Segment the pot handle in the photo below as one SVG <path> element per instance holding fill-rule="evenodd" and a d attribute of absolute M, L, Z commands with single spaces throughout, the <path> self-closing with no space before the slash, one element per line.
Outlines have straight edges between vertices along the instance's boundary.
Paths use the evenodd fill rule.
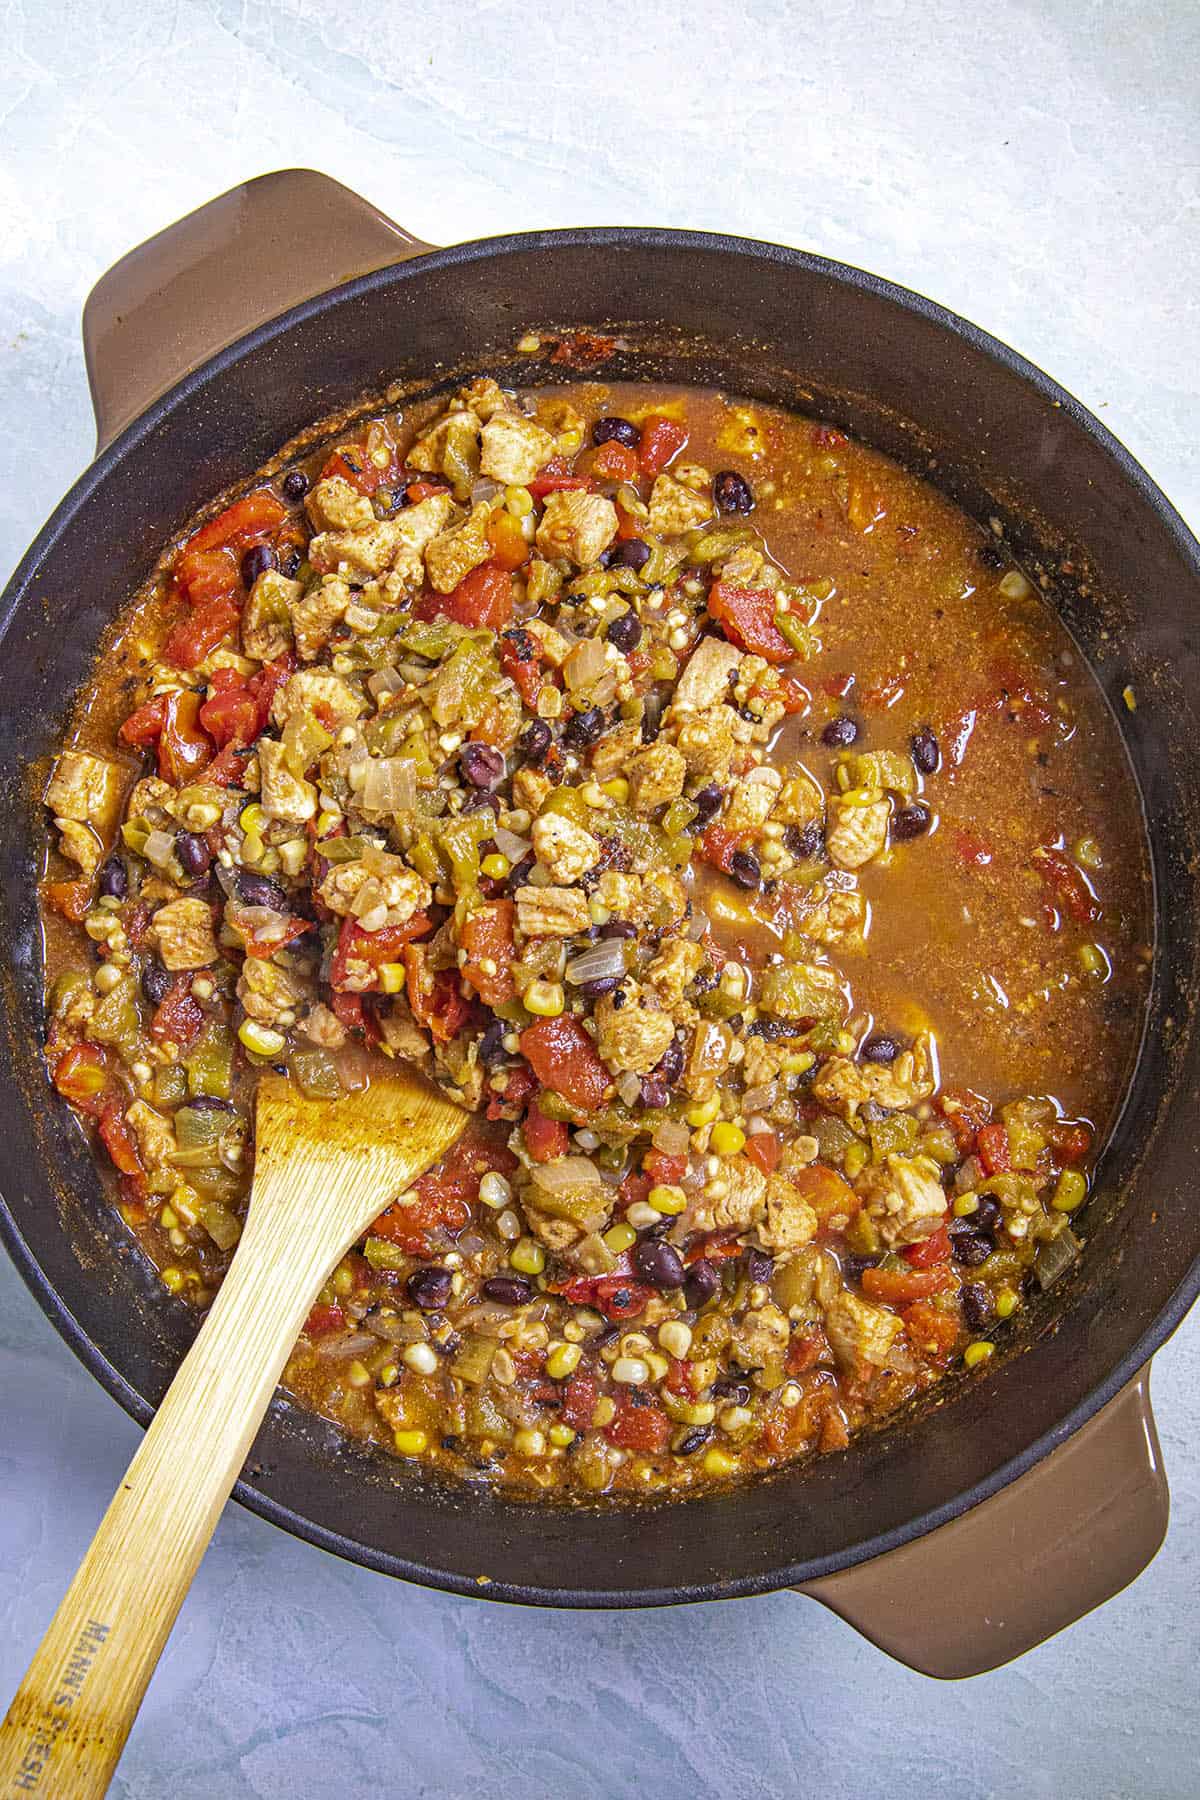
<path fill-rule="evenodd" d="M 83 308 L 83 340 L 100 452 L 155 399 L 193 369 L 244 334 L 302 301 L 353 278 L 432 249 L 340 183 L 312 169 L 285 169 L 249 180 L 219 196 L 130 251 L 97 282 Z"/>
<path fill-rule="evenodd" d="M 1148 1366 L 1085 1426 L 1025 1475 L 965 1514 L 912 1543 L 796 1590 L 824 1604 L 890 1656 L 925 1675 L 955 1680 L 992 1670 L 1033 1648 L 1117 1594 L 1147 1567 L 1165 1538 L 1170 1500 L 1150 1399 Z"/>

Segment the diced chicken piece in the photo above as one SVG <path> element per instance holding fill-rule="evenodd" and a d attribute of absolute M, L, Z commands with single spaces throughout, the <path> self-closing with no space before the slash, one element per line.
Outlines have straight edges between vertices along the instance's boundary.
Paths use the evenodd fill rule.
<path fill-rule="evenodd" d="M 402 543 L 398 522 L 394 520 L 378 520 L 365 529 L 341 532 L 326 532 L 313 537 L 308 547 L 308 560 L 318 572 L 331 574 L 341 572 L 376 577 L 391 566 Z"/>
<path fill-rule="evenodd" d="M 653 868 L 646 875 L 642 887 L 640 916 L 643 921 L 663 930 L 687 917 L 689 901 L 688 891 L 681 879 L 669 869 Z"/>
<path fill-rule="evenodd" d="M 773 1042 L 756 1034 L 745 1037 L 744 1054 L 741 1066 L 741 1075 L 747 1089 L 764 1086 L 777 1079 L 783 1068 L 785 1058 L 795 1053 L 787 1041 Z"/>
<path fill-rule="evenodd" d="M 544 512 L 536 533 L 537 548 L 550 560 L 564 556 L 582 569 L 592 565 L 615 539 L 618 523 L 615 507 L 608 498 L 578 490 L 568 490 L 548 494 Z"/>
<path fill-rule="evenodd" d="M 551 434 L 533 421 L 517 413 L 496 411 L 482 429 L 481 475 L 506 484 L 522 486 L 530 481 L 555 453 L 555 441 Z"/>
<path fill-rule="evenodd" d="M 704 1194 L 694 1208 L 691 1221 L 699 1231 L 726 1230 L 746 1231 L 762 1218 L 766 1201 L 767 1181 L 762 1172 L 744 1157 L 735 1157 L 722 1165 L 722 1172 L 728 1184 L 728 1193 L 715 1199 Z"/>
<path fill-rule="evenodd" d="M 410 447 L 406 457 L 407 466 L 420 472 L 444 475 L 451 483 L 456 498 L 465 502 L 480 466 L 479 437 L 482 422 L 470 408 L 446 413 Z"/>
<path fill-rule="evenodd" d="M 685 487 L 698 493 L 710 494 L 713 479 L 711 471 L 703 465 L 691 463 L 675 463 L 671 472 L 673 479 Z"/>
<path fill-rule="evenodd" d="M 600 875 L 597 892 L 600 903 L 615 917 L 622 920 L 631 919 L 639 908 L 643 884 L 639 876 L 614 870 L 605 870 Z"/>
<path fill-rule="evenodd" d="M 547 870 L 554 884 L 568 886 L 579 881 L 599 861 L 600 847 L 594 836 L 561 814 L 548 813 L 535 820 L 532 829 L 533 845 L 537 859 Z"/>
<path fill-rule="evenodd" d="M 303 583 L 286 578 L 276 570 L 268 570 L 257 578 L 243 610 L 240 629 L 242 649 L 246 655 L 262 661 L 272 661 L 286 653 L 292 642 L 291 612 L 303 597 Z"/>
<path fill-rule="evenodd" d="M 332 476 L 320 480 L 312 489 L 306 498 L 306 509 L 316 532 L 344 531 L 351 532 L 371 527 L 376 521 L 371 499 L 360 492 L 343 476 Z"/>
<path fill-rule="evenodd" d="M 60 754 L 44 795 L 44 803 L 56 817 L 92 826 L 103 836 L 111 829 L 119 800 L 122 775 L 117 765 L 87 752 L 65 750 Z"/>
<path fill-rule="evenodd" d="M 293 715 L 314 715 L 330 730 L 359 718 L 366 709 L 366 702 L 343 678 L 325 669 L 303 669 L 297 671 L 276 693 L 272 708 L 272 718 L 282 728 Z"/>
<path fill-rule="evenodd" d="M 475 413 L 478 418 L 486 423 L 497 412 L 511 409 L 512 399 L 492 377 L 478 377 L 458 391 L 455 397 L 456 404 Z"/>
<path fill-rule="evenodd" d="M 153 916 L 152 925 L 162 962 L 171 971 L 193 970 L 209 966 L 218 960 L 220 953 L 214 934 L 211 906 L 200 898 L 186 897 L 174 900 L 158 909 Z"/>
<path fill-rule="evenodd" d="M 279 741 L 264 737 L 258 741 L 257 751 L 260 776 L 260 798 L 265 814 L 286 824 L 301 826 L 316 815 L 318 808 L 318 792 L 313 784 L 292 774 L 286 765 L 284 745 Z"/>
<path fill-rule="evenodd" d="M 305 993 L 305 984 L 266 958 L 246 956 L 237 985 L 237 995 L 248 1017 L 266 1026 L 287 1028 L 294 1024 Z"/>
<path fill-rule="evenodd" d="M 176 1133 L 170 1119 L 139 1098 L 129 1106 L 125 1114 L 126 1121 L 136 1136 L 139 1154 L 144 1167 L 151 1176 L 171 1169 L 171 1158 L 179 1148 Z"/>
<path fill-rule="evenodd" d="M 343 916 L 353 913 L 367 931 L 382 929 L 384 925 L 406 924 L 414 915 L 425 910 L 432 900 L 432 888 L 398 856 L 376 851 L 369 867 L 362 861 L 333 864 L 317 891 L 330 910 Z M 375 922 L 372 915 L 376 907 L 387 914 Z M 367 903 L 362 898 L 369 882 L 375 885 L 366 893 Z"/>
<path fill-rule="evenodd" d="M 905 1051 L 890 1064 L 856 1063 L 841 1057 L 830 1058 L 823 1064 L 813 1084 L 813 1093 L 824 1105 L 850 1119 L 858 1107 L 871 1100 L 890 1110 L 904 1110 L 931 1096 L 936 1084 L 931 1040 L 928 1034 L 920 1034 L 910 1051 Z"/>
<path fill-rule="evenodd" d="M 759 585 L 766 561 L 762 553 L 749 544 L 738 544 L 721 563 L 721 580 L 742 587 L 753 588 Z"/>
<path fill-rule="evenodd" d="M 63 854 L 78 865 L 83 875 L 90 878 L 95 872 L 103 858 L 104 848 L 100 840 L 91 827 L 64 817 L 56 820 L 60 835 L 60 846 Z"/>
<path fill-rule="evenodd" d="M 862 867 L 886 847 L 891 806 L 886 798 L 858 805 L 851 804 L 832 796 L 829 803 L 830 822 L 826 842 L 829 859 L 835 867 L 852 870 Z"/>
<path fill-rule="evenodd" d="M 459 526 L 443 531 L 429 541 L 425 551 L 425 561 L 430 585 L 439 593 L 449 593 L 474 569 L 490 558 L 492 550 L 485 533 L 491 510 L 482 502 L 473 508 L 469 517 Z"/>
<path fill-rule="evenodd" d="M 512 779 L 513 802 L 516 808 L 523 809 L 536 816 L 545 800 L 552 790 L 554 785 L 542 771 L 528 766 L 517 770 Z"/>
<path fill-rule="evenodd" d="M 825 1330 L 836 1355 L 843 1366 L 852 1369 L 859 1358 L 877 1367 L 886 1363 L 902 1323 L 899 1316 L 874 1305 L 848 1290 L 843 1290 L 826 1309 Z"/>
<path fill-rule="evenodd" d="M 587 931 L 590 925 L 587 897 L 581 888 L 549 886 L 545 887 L 527 886 L 517 889 L 516 898 L 518 928 L 528 938 L 548 936 L 570 937 Z"/>
<path fill-rule="evenodd" d="M 300 583 L 287 583 L 296 591 L 290 604 L 291 620 L 297 654 L 302 662 L 314 662 L 332 638 L 335 627 L 341 622 L 352 599 L 351 588 L 339 576 L 327 576 L 305 593 Z"/>
<path fill-rule="evenodd" d="M 763 1368 L 772 1362 L 780 1361 L 786 1353 L 790 1335 L 788 1320 L 782 1311 L 772 1303 L 761 1308 L 749 1310 L 735 1331 L 730 1345 L 731 1355 L 742 1368 Z"/>
<path fill-rule="evenodd" d="M 685 758 L 676 747 L 662 738 L 632 758 L 628 765 L 628 777 L 630 789 L 630 804 L 637 813 L 648 816 L 682 793 L 686 772 Z"/>
<path fill-rule="evenodd" d="M 865 946 L 866 902 L 861 892 L 835 890 L 798 923 L 798 929 L 805 936 L 828 947 L 836 947 L 846 951 L 859 951 Z"/>
<path fill-rule="evenodd" d="M 654 993 L 663 1007 L 668 1010 L 679 1003 L 686 989 L 698 974 L 706 959 L 706 953 L 700 944 L 687 938 L 674 937 L 666 940 L 645 971 L 644 982 Z"/>
<path fill-rule="evenodd" d="M 649 501 L 649 522 L 651 530 L 660 537 L 676 536 L 705 522 L 714 513 L 714 504 L 710 494 L 699 494 L 663 472 L 656 478 Z"/>
<path fill-rule="evenodd" d="M 312 1006 L 302 1021 L 301 1030 L 310 1041 L 322 1048 L 333 1050 L 343 1047 L 348 1034 L 346 1029 L 327 1006 L 320 1002 Z"/>
<path fill-rule="evenodd" d="M 589 757 L 590 768 L 596 780 L 601 782 L 624 772 L 632 756 L 640 750 L 643 742 L 640 723 L 630 722 L 618 726 L 603 736 L 592 748 Z"/>
<path fill-rule="evenodd" d="M 680 676 L 672 702 L 672 714 L 676 716 L 687 711 L 701 712 L 725 700 L 731 691 L 732 681 L 743 661 L 743 654 L 731 644 L 714 637 L 706 637 L 701 639 Z"/>
<path fill-rule="evenodd" d="M 445 529 L 455 511 L 454 503 L 449 493 L 441 492 L 427 497 L 402 511 L 396 517 L 396 547 L 392 575 L 406 588 L 418 588 L 424 581 L 424 552 L 432 540 Z"/>
<path fill-rule="evenodd" d="M 948 1201 L 941 1183 L 938 1165 L 931 1158 L 921 1155 L 910 1158 L 890 1153 L 883 1165 L 870 1166 L 860 1178 L 856 1190 L 864 1197 L 867 1214 L 875 1221 L 883 1242 L 890 1247 L 917 1242 L 936 1230 L 945 1217 Z"/>
<path fill-rule="evenodd" d="M 781 786 L 781 778 L 778 771 L 768 766 L 761 766 L 750 770 L 746 776 L 735 784 L 721 822 L 725 829 L 734 834 L 757 834 L 770 816 Z"/>
<path fill-rule="evenodd" d="M 684 1090 L 696 1100 L 701 1102 L 711 1098 L 716 1091 L 717 1079 L 728 1068 L 731 1046 L 731 1036 L 727 1026 L 719 1022 L 708 1020 L 700 1023 L 697 1027 L 683 1077 Z"/>
<path fill-rule="evenodd" d="M 627 982 L 624 987 L 602 997 L 596 1005 L 597 1047 L 601 1059 L 615 1076 L 623 1073 L 648 1074 L 659 1062 L 674 1038 L 674 1023 L 667 1013 L 651 1009 L 641 1003 L 641 991 L 635 982 Z"/>
<path fill-rule="evenodd" d="M 797 769 L 784 781 L 774 809 L 774 817 L 781 823 L 802 826 L 812 823 L 822 818 L 825 808 L 824 794 L 818 783 L 803 769 Z"/>
<path fill-rule="evenodd" d="M 766 1217 L 758 1232 L 762 1246 L 777 1256 L 790 1255 L 803 1248 L 816 1236 L 819 1226 L 818 1215 L 790 1180 L 774 1172 L 766 1182 Z"/>
<path fill-rule="evenodd" d="M 149 825 L 162 829 L 168 828 L 173 820 L 173 808 L 176 798 L 176 790 L 156 775 L 138 781 L 130 794 L 126 809 L 127 817 L 131 819 L 143 818 Z"/>
<path fill-rule="evenodd" d="M 729 775 L 736 750 L 733 709 L 721 703 L 696 713 L 686 715 L 679 721 L 675 739 L 677 747 L 684 760 L 688 777 L 694 787 L 703 786 L 715 778 L 724 778 Z"/>

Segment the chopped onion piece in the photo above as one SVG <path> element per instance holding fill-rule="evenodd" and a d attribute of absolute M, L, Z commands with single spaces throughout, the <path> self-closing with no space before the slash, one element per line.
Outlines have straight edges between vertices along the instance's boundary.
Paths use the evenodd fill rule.
<path fill-rule="evenodd" d="M 369 811 L 389 814 L 414 809 L 417 797 L 416 767 L 411 757 L 392 756 L 384 758 L 373 758 L 368 764 L 361 792 L 362 805 Z"/>
<path fill-rule="evenodd" d="M 616 1085 L 619 1096 L 626 1106 L 631 1107 L 638 1103 L 641 1093 L 641 1077 L 633 1073 L 626 1073 L 621 1076 Z"/>
<path fill-rule="evenodd" d="M 603 642 L 597 638 L 586 638 L 579 642 L 567 658 L 563 666 L 563 673 L 568 688 L 575 691 L 593 685 L 609 669 Z"/>
<path fill-rule="evenodd" d="M 657 1123 L 651 1139 L 654 1148 L 666 1155 L 675 1156 L 687 1152 L 690 1140 L 690 1130 L 683 1122 L 669 1119 Z"/>
<path fill-rule="evenodd" d="M 566 965 L 565 976 L 569 983 L 580 985 L 597 980 L 624 976 L 626 970 L 624 940 L 614 939 L 603 940 L 570 960 Z"/>
<path fill-rule="evenodd" d="M 398 669 L 385 668 L 370 676 L 367 683 L 368 689 L 377 702 L 383 695 L 390 695 L 403 689 L 408 683 Z"/>
<path fill-rule="evenodd" d="M 498 825 L 492 833 L 498 851 L 509 859 L 514 865 L 522 860 L 531 847 L 531 840 L 522 837 Z"/>
<path fill-rule="evenodd" d="M 353 1332 L 321 1340 L 316 1347 L 316 1355 L 326 1360 L 339 1360 L 359 1356 L 362 1352 L 376 1348 L 377 1339 L 373 1334 L 365 1332 Z"/>
<path fill-rule="evenodd" d="M 600 1187 L 600 1175 L 594 1163 L 587 1156 L 566 1156 L 553 1163 L 536 1165 L 531 1171 L 532 1184 L 543 1192 L 549 1194 L 577 1192 L 582 1188 Z"/>
<path fill-rule="evenodd" d="M 769 1111 L 774 1104 L 778 1094 L 778 1084 L 774 1080 L 760 1086 L 747 1089 L 743 1099 L 743 1110 L 748 1115 L 759 1114 Z M 765 1120 L 760 1129 L 770 1129 Z"/>
<path fill-rule="evenodd" d="M 174 854 L 175 840 L 173 835 L 164 831 L 155 829 L 148 834 L 143 850 L 143 855 L 154 867 L 167 868 Z"/>

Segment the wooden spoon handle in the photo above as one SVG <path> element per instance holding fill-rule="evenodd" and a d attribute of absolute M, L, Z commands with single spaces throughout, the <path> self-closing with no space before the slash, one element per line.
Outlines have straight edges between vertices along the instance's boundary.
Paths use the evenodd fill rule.
<path fill-rule="evenodd" d="M 299 1232 L 257 1190 L 242 1242 L 205 1322 L 143 1439 L 0 1727 L 0 1795 L 5 1800 L 87 1800 L 104 1795 L 154 1669 L 312 1301 L 345 1244 L 330 1241 L 329 1231 Z"/>

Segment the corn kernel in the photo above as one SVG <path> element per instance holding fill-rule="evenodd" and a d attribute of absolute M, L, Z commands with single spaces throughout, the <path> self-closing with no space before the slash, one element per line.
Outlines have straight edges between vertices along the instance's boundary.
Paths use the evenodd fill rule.
<path fill-rule="evenodd" d="M 107 995 L 119 984 L 122 978 L 122 971 L 116 965 L 106 962 L 97 969 L 93 977 L 93 983 L 96 991 L 102 995 Z"/>
<path fill-rule="evenodd" d="M 561 983 L 548 981 L 538 978 L 531 982 L 522 996 L 527 1011 L 538 1017 L 556 1017 L 562 1014 L 565 1004 L 565 993 Z"/>
<path fill-rule="evenodd" d="M 753 1415 L 749 1408 L 738 1405 L 731 1405 L 721 1411 L 718 1420 L 721 1430 L 731 1435 L 735 1435 L 745 1430 L 753 1421 Z"/>
<path fill-rule="evenodd" d="M 1018 1294 L 1012 1288 L 1002 1288 L 997 1293 L 995 1299 L 995 1309 L 997 1317 L 1001 1319 L 1006 1319 L 1012 1316 L 1017 1309 L 1020 1303 Z"/>
<path fill-rule="evenodd" d="M 249 834 L 260 835 L 265 822 L 265 816 L 262 806 L 256 802 L 252 802 L 243 808 L 239 816 L 239 823 L 244 833 Z"/>
<path fill-rule="evenodd" d="M 626 1217 L 628 1223 L 640 1230 L 658 1223 L 661 1215 L 651 1206 L 645 1202 L 634 1202 L 628 1209 Z"/>
<path fill-rule="evenodd" d="M 534 502 L 529 490 L 524 486 L 510 486 L 505 489 L 504 498 L 505 509 L 514 517 L 523 518 L 532 513 Z"/>
<path fill-rule="evenodd" d="M 709 1100 L 693 1106 L 685 1114 L 686 1123 L 694 1129 L 701 1128 L 716 1119 L 720 1111 L 720 1096 L 714 1096 Z"/>
<path fill-rule="evenodd" d="M 710 1142 L 712 1148 L 719 1156 L 728 1157 L 734 1156 L 744 1148 L 746 1140 L 746 1134 L 739 1126 L 722 1120 L 713 1126 Z"/>
<path fill-rule="evenodd" d="M 401 1359 L 410 1370 L 421 1375 L 429 1375 L 436 1372 L 438 1365 L 437 1354 L 427 1342 L 418 1342 L 407 1346 L 402 1353 Z"/>
<path fill-rule="evenodd" d="M 387 962 L 379 965 L 379 976 L 382 993 L 392 995 L 401 993 L 405 990 L 407 972 L 403 963 Z"/>
<path fill-rule="evenodd" d="M 1097 840 L 1091 836 L 1086 836 L 1078 841 L 1074 848 L 1074 859 L 1084 867 L 1095 870 L 1103 866 L 1103 858 L 1101 848 Z"/>
<path fill-rule="evenodd" d="M 521 1428 L 514 1434 L 513 1447 L 517 1454 L 526 1457 L 539 1457 L 545 1454 L 546 1446 L 545 1434 L 538 1428 Z"/>
<path fill-rule="evenodd" d="M 682 1187 L 666 1184 L 659 1184 L 651 1188 L 647 1196 L 647 1201 L 657 1214 L 673 1216 L 684 1212 L 687 1202 L 686 1196 Z"/>
<path fill-rule="evenodd" d="M 323 810 L 318 816 L 316 822 L 316 834 L 318 839 L 325 837 L 336 828 L 341 821 L 342 815 L 339 811 Z"/>
<path fill-rule="evenodd" d="M 491 879 L 500 880 L 506 879 L 510 872 L 512 867 L 510 859 L 502 853 L 497 851 L 489 854 L 482 859 L 480 867 L 483 874 Z"/>
<path fill-rule="evenodd" d="M 966 1192 L 956 1197 L 952 1205 L 952 1211 L 955 1217 L 968 1217 L 977 1211 L 979 1206 L 978 1194 L 971 1192 Z"/>
<path fill-rule="evenodd" d="M 420 1456 L 428 1446 L 428 1434 L 422 1429 L 397 1429 L 394 1434 L 395 1447 L 398 1454 L 408 1457 Z"/>
<path fill-rule="evenodd" d="M 620 1356 L 613 1363 L 611 1373 L 614 1381 L 623 1385 L 641 1386 L 646 1384 L 651 1376 L 647 1362 L 640 1357 Z"/>
<path fill-rule="evenodd" d="M 692 1331 L 684 1322 L 677 1320 L 668 1320 L 658 1328 L 658 1341 L 663 1350 L 670 1356 L 680 1360 L 687 1358 L 692 1342 Z"/>
<path fill-rule="evenodd" d="M 628 799 L 630 790 L 628 780 L 619 776 L 602 783 L 602 792 L 623 805 Z"/>
<path fill-rule="evenodd" d="M 581 1347 L 577 1343 L 557 1342 L 551 1346 L 545 1361 L 545 1372 L 550 1379 L 558 1380 L 566 1378 L 578 1367 L 582 1354 Z"/>
<path fill-rule="evenodd" d="M 1087 942 L 1079 946 L 1077 953 L 1078 960 L 1085 973 L 1092 977 L 1106 976 L 1110 970 L 1109 959 L 1101 946 L 1091 942 Z"/>
<path fill-rule="evenodd" d="M 989 1340 L 977 1340 L 968 1344 L 963 1353 L 963 1360 L 966 1367 L 971 1368 L 977 1367 L 991 1357 L 994 1352 L 994 1346 Z"/>
<path fill-rule="evenodd" d="M 282 1033 L 266 1027 L 251 1019 L 245 1019 L 239 1028 L 237 1036 L 245 1048 L 255 1054 L 265 1057 L 277 1056 L 284 1048 L 286 1040 Z"/>
<path fill-rule="evenodd" d="M 616 1406 L 611 1396 L 602 1395 L 597 1400 L 593 1409 L 591 1424 L 596 1428 L 602 1428 L 613 1422 L 616 1414 Z"/>
<path fill-rule="evenodd" d="M 354 1359 L 349 1365 L 347 1372 L 347 1381 L 352 1388 L 360 1389 L 372 1385 L 372 1376 L 364 1363 L 358 1359 Z"/>
<path fill-rule="evenodd" d="M 637 1240 L 637 1233 L 627 1222 L 622 1221 L 615 1224 L 603 1234 L 603 1243 L 616 1256 L 631 1248 Z"/>
<path fill-rule="evenodd" d="M 1052 1200 L 1053 1209 L 1060 1212 L 1069 1213 L 1077 1209 L 1087 1197 L 1087 1182 L 1083 1174 L 1076 1170 L 1066 1169 L 1059 1176 Z"/>
<path fill-rule="evenodd" d="M 577 1433 L 569 1426 L 560 1422 L 551 1426 L 548 1434 L 551 1443 L 558 1448 L 567 1448 L 574 1440 Z"/>
<path fill-rule="evenodd" d="M 813 1067 L 816 1059 L 814 1053 L 810 1051 L 788 1053 L 781 1058 L 780 1063 L 781 1072 L 787 1074 L 803 1074 Z"/>
<path fill-rule="evenodd" d="M 179 1293 L 185 1284 L 185 1276 L 180 1269 L 173 1267 L 166 1267 L 161 1272 L 161 1278 L 165 1286 L 173 1293 Z"/>
<path fill-rule="evenodd" d="M 702 1465 L 705 1474 L 715 1477 L 723 1477 L 732 1474 L 737 1468 L 737 1459 L 726 1451 L 714 1446 L 705 1453 Z"/>
<path fill-rule="evenodd" d="M 855 1142 L 847 1147 L 843 1156 L 843 1165 L 846 1176 L 849 1180 L 855 1179 L 865 1167 L 869 1157 L 869 1153 L 866 1146 L 859 1142 Z"/>
<path fill-rule="evenodd" d="M 505 1207 L 511 1199 L 512 1193 L 510 1182 L 496 1171 L 489 1171 L 480 1180 L 478 1192 L 480 1200 L 488 1207 L 497 1210 Z"/>
<path fill-rule="evenodd" d="M 662 1381 L 669 1371 L 669 1360 L 656 1351 L 650 1350 L 644 1353 L 643 1359 L 649 1370 L 651 1380 L 656 1383 Z"/>
<path fill-rule="evenodd" d="M 509 1258 L 511 1265 L 521 1273 L 532 1276 L 539 1274 L 545 1269 L 545 1254 L 540 1244 L 528 1237 L 522 1237 L 514 1247 Z"/>

